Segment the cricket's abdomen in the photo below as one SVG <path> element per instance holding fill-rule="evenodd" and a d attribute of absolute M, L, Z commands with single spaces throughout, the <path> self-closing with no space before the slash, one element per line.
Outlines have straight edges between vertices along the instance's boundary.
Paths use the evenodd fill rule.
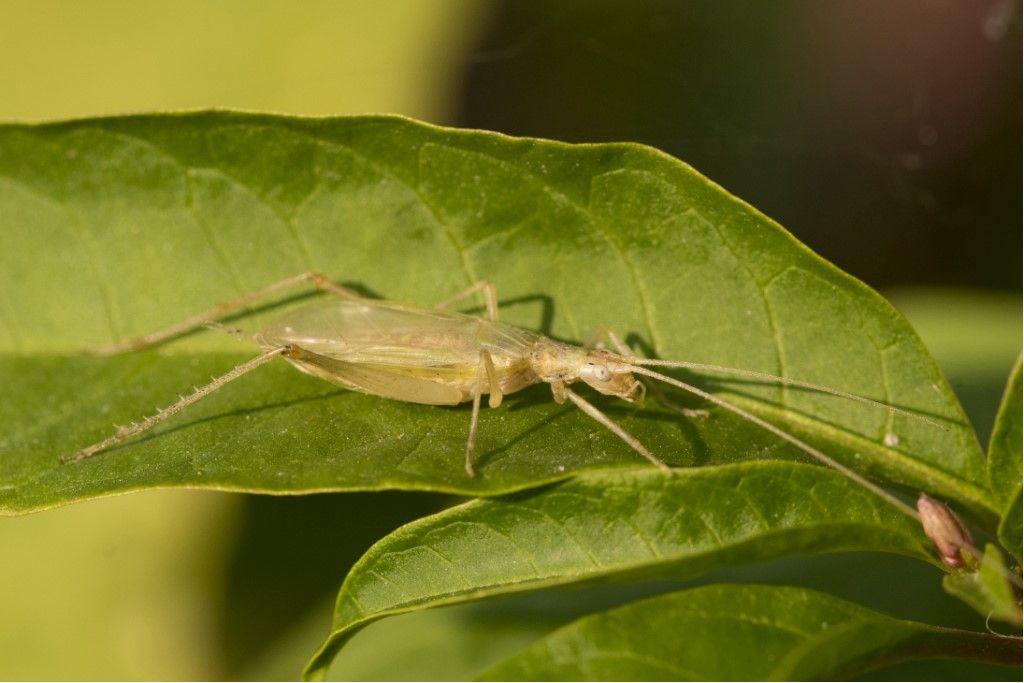
<path fill-rule="evenodd" d="M 536 333 L 470 316 L 437 311 L 426 311 L 383 302 L 330 301 L 316 303 L 285 314 L 257 335 L 257 341 L 267 346 L 290 346 L 294 350 L 285 357 L 302 371 L 346 388 L 398 400 L 436 405 L 452 405 L 471 400 L 478 377 L 481 349 L 490 354 L 502 393 L 512 393 L 539 381 L 530 366 L 528 350 L 537 337 Z M 489 394 L 490 388 L 485 376 L 480 392 Z"/>

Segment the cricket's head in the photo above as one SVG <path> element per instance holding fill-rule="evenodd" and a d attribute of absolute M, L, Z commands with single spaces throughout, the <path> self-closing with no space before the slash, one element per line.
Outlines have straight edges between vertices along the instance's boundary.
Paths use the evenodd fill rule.
<path fill-rule="evenodd" d="M 635 378 L 629 365 L 623 362 L 619 356 L 603 350 L 592 350 L 587 355 L 586 359 L 579 367 L 579 379 L 601 393 L 614 396 L 632 403 L 635 402 L 642 403 L 645 393 L 645 386 Z"/>
<path fill-rule="evenodd" d="M 531 366 L 540 379 L 547 382 L 560 381 L 566 384 L 582 381 L 602 394 L 609 395 L 631 402 L 643 402 L 646 387 L 633 376 L 631 365 L 621 356 L 603 349 L 588 349 L 546 341 L 542 344 L 537 344 L 531 355 Z"/>

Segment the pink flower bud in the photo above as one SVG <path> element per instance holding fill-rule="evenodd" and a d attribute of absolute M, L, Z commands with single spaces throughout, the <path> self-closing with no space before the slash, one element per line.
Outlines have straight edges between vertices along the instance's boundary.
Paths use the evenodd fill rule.
<path fill-rule="evenodd" d="M 925 534 L 932 540 L 947 566 L 957 568 L 965 567 L 973 557 L 974 540 L 968 529 L 954 512 L 945 504 L 922 493 L 917 502 L 917 507 Z"/>

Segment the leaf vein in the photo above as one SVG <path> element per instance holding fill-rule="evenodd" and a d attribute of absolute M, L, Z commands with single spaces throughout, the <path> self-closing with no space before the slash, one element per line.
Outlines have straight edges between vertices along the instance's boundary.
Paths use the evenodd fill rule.
<path fill-rule="evenodd" d="M 774 346 L 776 357 L 776 367 L 772 373 L 781 376 L 786 376 L 783 348 L 779 329 L 769 300 L 765 289 L 758 280 L 751 268 L 727 239 L 721 226 L 709 221 L 710 226 L 718 235 L 723 245 L 732 255 L 737 264 L 746 271 L 751 281 L 759 293 Z M 787 393 L 785 385 L 781 385 L 779 389 L 781 397 L 780 404 L 785 406 Z"/>
<path fill-rule="evenodd" d="M 563 530 L 565 534 L 578 548 L 588 559 L 592 566 L 596 568 L 601 568 L 602 566 L 593 555 L 590 551 L 563 522 L 541 508 L 532 507 L 524 504 L 514 504 L 510 504 L 525 510 L 531 511 L 551 521 L 557 527 Z"/>
<path fill-rule="evenodd" d="M 188 182 L 186 182 L 186 209 L 200 227 L 202 234 L 210 246 L 215 256 L 223 265 L 231 280 L 236 292 L 241 293 L 245 291 L 239 274 L 230 261 L 227 254 L 217 241 L 212 229 L 196 210 L 194 202 L 194 195 L 191 182 L 192 174 L 190 170 L 186 175 Z"/>

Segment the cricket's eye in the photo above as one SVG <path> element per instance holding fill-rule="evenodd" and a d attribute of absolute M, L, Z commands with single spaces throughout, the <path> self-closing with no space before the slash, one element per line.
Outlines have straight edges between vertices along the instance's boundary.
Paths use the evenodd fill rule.
<path fill-rule="evenodd" d="M 611 379 L 611 372 L 604 366 L 598 365 L 592 362 L 588 362 L 586 366 L 582 369 L 581 375 L 595 379 L 599 381 L 606 382 Z"/>

